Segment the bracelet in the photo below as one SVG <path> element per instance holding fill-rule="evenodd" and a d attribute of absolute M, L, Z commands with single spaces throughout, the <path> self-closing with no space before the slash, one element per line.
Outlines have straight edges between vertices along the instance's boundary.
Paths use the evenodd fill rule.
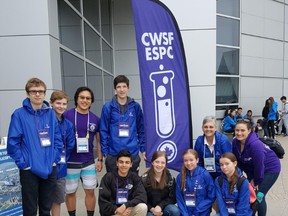
<path fill-rule="evenodd" d="M 99 157 L 97 161 L 102 162 L 103 162 L 103 159 L 99 159 Z"/>

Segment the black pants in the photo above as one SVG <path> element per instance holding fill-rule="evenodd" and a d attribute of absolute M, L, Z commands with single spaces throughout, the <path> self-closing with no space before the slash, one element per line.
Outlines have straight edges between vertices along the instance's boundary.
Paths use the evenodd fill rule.
<path fill-rule="evenodd" d="M 53 167 L 53 171 L 48 177 L 48 179 L 43 179 L 39 177 L 34 174 L 29 170 L 20 170 L 20 180 L 22 188 L 21 187 L 22 196 L 22 200 L 23 216 L 32 216 L 37 215 L 37 208 L 39 205 L 39 216 L 50 216 L 50 211 L 52 206 L 53 200 L 54 191 L 56 186 L 56 167 Z"/>
<path fill-rule="evenodd" d="M 275 133 L 274 120 L 268 120 L 268 134 L 271 139 L 271 136 L 274 140 L 275 136 Z"/>

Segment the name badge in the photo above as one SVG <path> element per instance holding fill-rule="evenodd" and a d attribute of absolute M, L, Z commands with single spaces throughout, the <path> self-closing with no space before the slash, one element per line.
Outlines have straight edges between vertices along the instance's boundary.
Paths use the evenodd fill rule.
<path fill-rule="evenodd" d="M 61 154 L 61 160 L 60 158 L 59 164 L 65 164 L 66 162 L 66 150 L 64 147 Z"/>
<path fill-rule="evenodd" d="M 197 206 L 196 205 L 196 198 L 195 193 L 187 192 L 185 194 L 185 200 L 186 206 L 193 207 Z"/>
<path fill-rule="evenodd" d="M 124 188 L 126 189 L 119 189 L 117 190 L 116 199 L 116 204 L 123 204 L 127 202 L 128 200 L 128 189 Z"/>
<path fill-rule="evenodd" d="M 49 135 L 48 129 L 40 129 L 42 130 L 38 130 L 38 134 L 40 141 L 42 147 L 46 147 L 51 146 L 51 143 Z"/>
<path fill-rule="evenodd" d="M 129 137 L 129 128 L 130 128 L 128 123 L 121 123 L 123 122 L 119 123 L 119 137 Z"/>
<path fill-rule="evenodd" d="M 89 148 L 88 139 L 86 138 L 78 138 L 76 139 L 77 145 L 77 153 L 87 153 L 89 152 Z"/>
<path fill-rule="evenodd" d="M 210 157 L 208 158 L 204 158 L 204 166 L 207 171 L 212 172 L 216 172 L 215 159 L 214 157 Z"/>
<path fill-rule="evenodd" d="M 235 202 L 234 199 L 230 199 L 226 198 L 225 200 L 226 208 L 230 216 L 231 215 L 236 215 L 236 211 L 235 208 L 236 210 L 235 206 Z"/>

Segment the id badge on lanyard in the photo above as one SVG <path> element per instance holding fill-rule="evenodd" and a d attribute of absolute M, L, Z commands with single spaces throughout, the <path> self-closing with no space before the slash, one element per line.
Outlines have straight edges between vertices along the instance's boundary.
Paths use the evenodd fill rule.
<path fill-rule="evenodd" d="M 77 153 L 88 153 L 89 151 L 89 147 L 88 140 L 85 136 L 85 138 L 76 138 L 77 146 Z"/>
<path fill-rule="evenodd" d="M 119 125 L 119 134 L 118 132 L 119 137 L 129 137 L 129 130 L 130 128 L 129 123 L 125 122 L 120 122 Z"/>
<path fill-rule="evenodd" d="M 59 162 L 59 164 L 65 164 L 66 162 L 66 149 L 64 146 L 61 154 L 61 158 Z"/>
<path fill-rule="evenodd" d="M 38 134 L 40 141 L 42 147 L 46 147 L 51 146 L 51 142 L 50 140 L 48 128 L 46 129 L 42 129 L 38 130 Z"/>
<path fill-rule="evenodd" d="M 116 200 L 116 204 L 123 204 L 127 202 L 128 200 L 128 189 L 124 188 L 119 188 L 117 189 Z"/>
<path fill-rule="evenodd" d="M 185 192 L 185 200 L 186 206 L 191 207 L 195 207 L 196 205 L 196 196 L 194 192 Z"/>
<path fill-rule="evenodd" d="M 230 216 L 231 215 L 236 215 L 235 202 L 235 200 L 231 198 L 226 198 L 225 200 L 226 208 Z"/>
<path fill-rule="evenodd" d="M 210 157 L 208 158 L 204 158 L 204 166 L 207 171 L 212 172 L 216 172 L 215 159 L 214 157 Z"/>

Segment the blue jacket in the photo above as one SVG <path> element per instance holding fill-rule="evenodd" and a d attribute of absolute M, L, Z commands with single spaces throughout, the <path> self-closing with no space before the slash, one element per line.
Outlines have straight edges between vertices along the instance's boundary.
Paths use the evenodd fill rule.
<path fill-rule="evenodd" d="M 277 118 L 278 106 L 278 103 L 277 102 L 273 102 L 268 114 L 268 120 L 275 120 L 276 122 Z"/>
<path fill-rule="evenodd" d="M 142 153 L 145 152 L 144 129 L 143 115 L 142 110 L 139 104 L 132 99 L 128 97 L 127 104 L 127 111 L 123 114 L 121 113 L 119 105 L 114 97 L 112 101 L 108 102 L 103 106 L 101 115 L 100 124 L 100 141 L 102 154 L 105 155 L 109 154 L 110 155 L 115 156 L 122 150 L 127 150 L 134 156 L 139 154 L 139 148 Z M 129 137 L 118 137 L 119 129 L 119 123 L 122 122 L 129 123 Z"/>
<path fill-rule="evenodd" d="M 71 122 L 62 115 L 62 119 L 63 120 L 59 121 L 58 120 L 63 142 L 63 148 L 65 145 L 66 149 L 66 163 L 58 163 L 56 168 L 57 170 L 57 178 L 62 178 L 66 176 L 67 174 L 67 163 L 70 157 L 70 155 L 75 145 L 75 132 L 73 123 Z"/>
<path fill-rule="evenodd" d="M 257 135 L 254 131 L 251 131 L 247 138 L 245 142 L 244 148 L 241 154 L 240 149 L 240 142 L 235 138 L 233 139 L 232 144 L 232 150 L 236 157 L 238 162 L 238 167 L 247 174 L 248 181 L 254 180 L 255 185 L 259 185 L 263 180 L 265 173 L 279 173 L 281 169 L 279 158 L 276 156 L 275 152 L 265 145 L 260 141 Z"/>
<path fill-rule="evenodd" d="M 230 117 L 232 116 L 227 115 L 224 120 L 223 131 L 225 131 L 223 132 L 228 131 L 232 129 L 236 126 L 236 123 L 233 118 Z"/>
<path fill-rule="evenodd" d="M 61 153 L 63 144 L 56 116 L 53 110 L 49 106 L 48 102 L 44 101 L 41 109 L 34 111 L 29 100 L 27 97 L 23 102 L 23 107 L 16 109 L 12 115 L 8 133 L 7 150 L 8 153 L 14 160 L 19 169 L 25 169 L 30 167 L 31 172 L 44 179 L 47 179 L 49 174 L 51 174 L 53 167 L 53 163 L 57 164 L 60 160 Z M 51 145 L 46 147 L 42 147 L 40 142 L 38 130 L 47 128 L 49 135 Z"/>
<path fill-rule="evenodd" d="M 214 173 L 210 173 L 215 179 L 215 177 L 220 175 L 221 171 L 219 161 L 221 155 L 226 152 L 232 152 L 232 146 L 227 136 L 217 131 L 215 133 L 215 140 L 214 151 L 213 153 L 215 158 L 216 172 Z M 211 154 L 208 146 L 204 144 L 204 139 L 205 135 L 200 135 L 197 139 L 195 143 L 194 150 L 197 151 L 199 160 L 198 165 L 202 167 L 204 167 L 204 147 L 205 149 L 205 158 L 212 157 L 214 156 Z"/>
<path fill-rule="evenodd" d="M 185 195 L 183 191 L 181 191 L 181 185 L 182 173 L 178 174 L 176 181 L 176 196 L 177 204 L 182 215 L 183 216 L 189 216 L 193 215 L 198 216 L 210 216 L 210 210 L 215 199 L 215 189 L 214 182 L 211 176 L 207 170 L 199 166 L 197 166 L 192 173 L 186 169 L 186 188 L 185 186 L 187 192 L 193 192 L 194 190 L 196 180 L 198 181 L 197 185 L 196 194 L 196 207 L 187 207 L 185 203 Z"/>
<path fill-rule="evenodd" d="M 250 202 L 249 204 L 250 198 L 249 183 L 247 179 L 243 182 L 240 188 L 240 191 L 238 191 L 237 186 L 237 181 L 232 192 L 232 194 L 229 193 L 229 185 L 228 180 L 225 174 L 223 172 L 222 174 L 223 182 L 222 187 L 219 186 L 218 176 L 215 181 L 216 192 L 216 196 L 220 213 L 221 216 L 229 216 L 224 199 L 227 198 L 234 198 L 235 200 L 236 216 L 250 216 L 252 215 L 252 211 L 250 207 Z M 238 167 L 238 181 L 242 174 L 242 173 Z"/>

